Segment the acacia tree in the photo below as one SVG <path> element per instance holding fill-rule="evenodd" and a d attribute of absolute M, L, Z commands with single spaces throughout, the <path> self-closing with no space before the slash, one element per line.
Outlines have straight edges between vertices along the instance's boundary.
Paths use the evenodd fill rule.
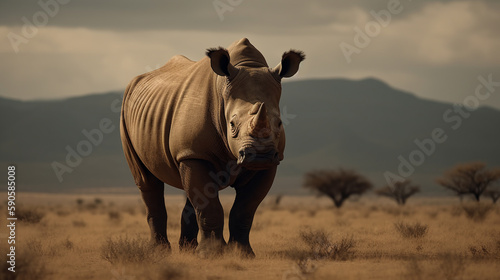
<path fill-rule="evenodd" d="M 440 178 L 436 180 L 437 183 L 446 188 L 455 192 L 459 196 L 467 195 L 468 194 L 473 195 L 476 201 L 480 202 L 480 197 L 486 190 L 490 184 L 500 178 L 500 170 L 488 170 L 483 162 L 471 162 L 469 163 L 459 164 L 449 170 Z"/>
<path fill-rule="evenodd" d="M 366 178 L 352 170 L 340 169 L 333 170 L 319 170 L 306 173 L 305 176 L 303 187 L 311 190 L 319 196 L 327 196 L 333 200 L 334 204 L 337 208 L 341 207 L 346 199 L 353 195 L 361 195 L 373 187 L 372 185 Z"/>
<path fill-rule="evenodd" d="M 495 204 L 500 197 L 500 188 L 496 187 L 498 188 L 490 189 L 489 189 L 484 192 L 484 195 L 492 199 L 492 202 Z"/>
<path fill-rule="evenodd" d="M 417 193 L 420 192 L 420 186 L 412 184 L 410 180 L 406 180 L 395 182 L 393 186 L 386 186 L 376 190 L 375 192 L 377 195 L 384 196 L 388 197 L 394 200 L 400 205 L 405 205 L 408 198 Z"/>

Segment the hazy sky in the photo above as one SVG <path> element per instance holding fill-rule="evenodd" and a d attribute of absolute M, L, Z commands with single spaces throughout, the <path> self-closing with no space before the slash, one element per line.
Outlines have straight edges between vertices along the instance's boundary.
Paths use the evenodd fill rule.
<path fill-rule="evenodd" d="M 291 48 L 303 50 L 308 56 L 295 79 L 337 77 L 358 79 L 366 77 L 378 78 L 397 88 L 412 92 L 422 97 L 453 102 L 462 102 L 466 96 L 473 95 L 479 83 L 478 77 L 491 75 L 494 81 L 500 81 L 500 1 L 470 0 L 461 1 L 381 0 L 348 1 L 316 0 L 309 1 L 289 0 L 266 1 L 260 0 L 173 1 L 87 0 L 49 0 L 33 1 L 1 0 L 0 5 L 0 96 L 29 100 L 65 97 L 123 89 L 132 77 L 162 65 L 173 55 L 183 54 L 194 60 L 202 58 L 207 47 L 227 46 L 235 40 L 246 36 L 263 53 L 271 67 L 277 64 L 282 53 Z M 500 108 L 500 86 L 495 92 L 481 104 Z M 341 45 L 352 52 L 348 60 L 341 49 Z M 382 25 L 374 23 L 374 14 L 380 14 Z M 357 35 L 360 29 L 365 35 Z"/>

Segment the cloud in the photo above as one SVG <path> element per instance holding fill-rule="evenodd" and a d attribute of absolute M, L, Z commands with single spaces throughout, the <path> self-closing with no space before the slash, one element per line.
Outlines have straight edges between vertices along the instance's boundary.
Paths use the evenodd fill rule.
<path fill-rule="evenodd" d="M 0 42 L 0 58 L 3 62 L 0 66 L 1 95 L 25 99 L 34 99 L 74 96 L 88 93 L 123 89 L 134 76 L 151 70 L 165 63 L 172 56 L 182 54 L 194 60 L 198 60 L 204 57 L 205 50 L 210 47 L 226 46 L 245 35 L 234 33 L 221 33 L 186 31 L 144 30 L 122 31 L 96 30 L 82 28 L 40 27 L 36 36 L 19 46 L 20 52 L 16 55 L 7 39 Z M 263 52 L 271 66 L 278 63 L 283 52 L 291 48 L 302 49 L 303 44 L 297 44 L 293 36 L 257 36 L 249 38 Z M 5 37 L 10 32 L 20 33 L 20 27 L 11 28 L 0 25 L 0 36 Z"/>
<path fill-rule="evenodd" d="M 485 3 L 478 1 L 459 1 L 448 3 L 428 3 L 419 14 L 415 14 L 403 21 L 395 21 L 392 26 L 388 27 L 384 38 L 386 50 L 391 53 L 402 53 L 401 48 L 406 51 L 411 51 L 412 55 L 406 55 L 406 59 L 412 59 L 416 62 L 425 63 L 431 65 L 462 64 L 478 66 L 484 66 L 499 65 L 500 57 L 496 54 L 500 48 L 500 31 L 497 27 L 499 22 L 498 17 L 499 10 L 490 9 Z"/>
<path fill-rule="evenodd" d="M 496 28 L 499 24 L 498 14 L 500 10 L 497 5 L 488 5 L 483 1 L 455 1 L 451 2 L 427 3 L 417 11 L 412 11 L 410 16 L 403 17 L 408 11 L 406 6 L 399 15 L 393 15 L 390 24 L 386 27 L 381 29 L 379 35 L 371 39 L 371 43 L 358 54 L 352 55 L 352 63 L 348 64 L 345 59 L 342 75 L 353 78 L 359 78 L 371 75 L 382 79 L 396 87 L 410 91 L 427 98 L 451 102 L 461 102 L 464 97 L 474 92 L 478 76 L 493 73 L 496 80 L 500 80 L 500 56 L 496 55 L 500 47 L 500 30 Z M 488 99 L 489 105 L 500 108 L 500 97 Z M 351 36 L 343 37 L 342 41 L 353 44 L 353 38 L 355 33 L 351 28 Z M 374 19 L 371 17 L 363 23 L 354 25 L 364 29 L 366 22 Z"/>
<path fill-rule="evenodd" d="M 244 1 L 233 10 L 224 14 L 225 20 L 221 22 L 210 0 L 193 6 L 186 1 L 162 2 L 156 6 L 138 5 L 136 1 L 123 1 L 123 5 L 113 6 L 114 1 L 75 1 L 61 8 L 61 12 L 51 20 L 48 26 L 40 27 L 36 35 L 25 44 L 21 44 L 19 54 L 15 54 L 7 38 L 8 32 L 21 33 L 20 17 L 33 15 L 39 8 L 35 3 L 9 7 L 11 14 L 0 8 L 0 37 L 5 39 L 0 41 L 0 95 L 26 99 L 63 97 L 124 88 L 132 77 L 163 64 L 173 55 L 182 54 L 194 60 L 201 59 L 207 47 L 227 46 L 236 39 L 247 37 L 262 51 L 270 66 L 277 64 L 283 51 L 293 48 L 304 50 L 308 56 L 295 79 L 321 77 L 345 77 L 349 78 L 378 77 L 392 85 L 434 99 L 456 101 L 472 91 L 477 75 L 498 72 L 500 59 L 496 52 L 500 47 L 500 40 L 497 15 L 500 11 L 500 5 L 487 1 L 422 1 L 402 2 L 405 8 L 399 15 L 393 15 L 391 23 L 383 29 L 361 53 L 353 56 L 353 62 L 348 64 L 339 48 L 341 42 L 353 43 L 354 27 L 362 28 L 373 18 L 369 11 L 386 9 L 388 0 L 358 1 L 354 4 L 350 1 Z"/>

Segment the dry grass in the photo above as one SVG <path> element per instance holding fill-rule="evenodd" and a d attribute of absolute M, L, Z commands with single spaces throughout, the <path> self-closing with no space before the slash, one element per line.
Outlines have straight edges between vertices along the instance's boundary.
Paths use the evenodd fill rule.
<path fill-rule="evenodd" d="M 428 229 L 428 225 L 421 224 L 420 222 L 416 222 L 413 224 L 408 223 L 400 221 L 394 224 L 395 227 L 402 237 L 407 238 L 420 238 L 424 237 L 427 233 Z"/>
<path fill-rule="evenodd" d="M 323 230 L 308 230 L 300 233 L 302 240 L 309 246 L 311 255 L 315 259 L 324 259 L 346 261 L 344 260 L 352 259 L 354 255 L 354 251 L 353 250 L 355 243 L 352 236 L 348 237 L 343 237 L 340 241 L 336 242 L 332 242 L 328 234 Z"/>
<path fill-rule="evenodd" d="M 461 206 L 467 218 L 477 222 L 481 222 L 485 220 L 487 216 L 493 209 L 493 205 L 489 204 L 479 203 L 468 203 Z"/>
<path fill-rule="evenodd" d="M 22 254 L 19 254 L 18 259 L 20 260 L 16 261 L 15 273 L 8 271 L 9 264 L 5 262 L 1 265 L 0 279 L 11 280 L 17 279 L 22 280 L 37 280 L 52 279 L 53 273 L 47 269 L 46 263 L 41 256 L 27 250 L 23 250 Z"/>
<path fill-rule="evenodd" d="M 108 237 L 101 248 L 101 257 L 112 264 L 137 263 L 143 262 L 150 263 L 158 262 L 166 252 L 157 247 L 153 246 L 149 240 L 141 237 L 131 238 L 127 236 L 121 236 L 113 240 L 112 238 Z"/>
<path fill-rule="evenodd" d="M 23 222 L 30 223 L 38 223 L 42 220 L 45 215 L 46 214 L 36 209 L 20 207 L 16 212 L 16 216 L 18 220 Z"/>
<path fill-rule="evenodd" d="M 179 251 L 177 244 L 180 232 L 179 223 L 184 202 L 182 196 L 166 197 L 168 214 L 168 236 L 172 246 L 171 252 L 153 249 L 149 245 L 149 230 L 139 195 L 62 195 L 22 194 L 18 198 L 25 210 L 33 210 L 42 216 L 37 222 L 20 221 L 16 249 L 16 275 L 6 271 L 5 259 L 8 243 L 0 243 L 3 264 L 0 279 L 228 279 L 481 279 L 500 279 L 500 206 L 492 206 L 483 219 L 470 219 L 457 199 L 412 200 L 404 208 L 392 206 L 390 201 L 367 197 L 355 202 L 350 201 L 340 209 L 333 209 L 327 199 L 283 197 L 277 207 L 273 196 L 258 209 L 250 238 L 256 255 L 255 259 L 242 258 L 240 252 L 229 250 L 219 258 L 201 259 L 192 253 Z M 222 196 L 224 210 L 229 213 L 232 197 Z M 400 224 L 403 232 L 412 237 L 405 238 L 395 225 Z M 226 217 L 225 238 L 229 236 Z M 5 210 L 0 215 L 5 220 Z"/>

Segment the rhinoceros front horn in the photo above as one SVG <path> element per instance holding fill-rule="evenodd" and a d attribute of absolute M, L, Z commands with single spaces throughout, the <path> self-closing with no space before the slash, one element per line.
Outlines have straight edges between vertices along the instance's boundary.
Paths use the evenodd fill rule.
<path fill-rule="evenodd" d="M 250 123 L 250 135 L 257 138 L 268 138 L 270 135 L 271 130 L 270 129 L 269 121 L 267 115 L 267 111 L 264 103 L 262 103 L 259 108 L 256 114 L 253 118 Z"/>

